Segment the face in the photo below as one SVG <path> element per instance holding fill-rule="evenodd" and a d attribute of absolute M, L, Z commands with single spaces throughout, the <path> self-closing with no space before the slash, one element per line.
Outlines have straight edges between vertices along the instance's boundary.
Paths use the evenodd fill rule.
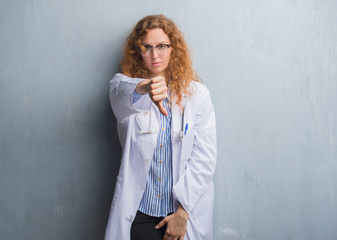
<path fill-rule="evenodd" d="M 171 44 L 168 35 L 160 28 L 155 29 L 149 30 L 142 42 L 142 45 L 145 46 L 149 49 L 146 54 L 141 55 L 144 62 L 146 66 L 150 73 L 150 77 L 162 76 L 166 77 L 165 74 L 165 70 L 169 64 L 172 47 L 168 47 L 166 54 L 159 53 L 162 52 L 157 49 L 159 48 L 154 48 L 150 49 L 151 47 L 155 47 L 162 44 Z"/>

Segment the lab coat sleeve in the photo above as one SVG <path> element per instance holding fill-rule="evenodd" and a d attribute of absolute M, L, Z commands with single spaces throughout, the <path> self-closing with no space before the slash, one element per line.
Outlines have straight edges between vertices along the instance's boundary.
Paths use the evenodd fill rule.
<path fill-rule="evenodd" d="M 141 97 L 138 101 L 133 104 L 132 99 L 133 93 L 138 83 L 144 80 L 144 79 L 135 78 L 131 78 L 121 73 L 117 73 L 110 82 L 110 102 L 114 113 L 118 121 L 122 121 L 131 115 L 139 112 L 146 111 L 150 110 L 152 104 L 152 100 L 150 98 L 148 94 Z"/>
<path fill-rule="evenodd" d="M 183 175 L 173 187 L 173 191 L 178 201 L 190 215 L 195 205 L 211 184 L 215 169 L 217 153 L 216 132 L 216 127 L 215 114 L 209 93 L 207 89 L 206 95 L 204 99 L 200 99 L 201 106 L 197 112 L 195 126 L 195 134 L 192 153 Z"/>

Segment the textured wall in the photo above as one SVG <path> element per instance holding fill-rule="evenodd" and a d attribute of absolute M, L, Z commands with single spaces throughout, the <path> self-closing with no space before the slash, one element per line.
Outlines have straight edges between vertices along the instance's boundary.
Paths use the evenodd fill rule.
<path fill-rule="evenodd" d="M 252 0 L 224 1 L 178 0 L 166 1 L 146 0 L 142 1 L 74 0 L 63 1 L 39 0 L 1 0 L 0 6 L 0 239 L 5 240 L 87 240 L 103 238 L 121 153 L 115 130 L 116 124 L 109 105 L 108 82 L 118 69 L 123 41 L 132 26 L 142 17 L 149 14 L 162 13 L 174 19 L 182 29 L 192 50 L 195 68 L 211 92 L 217 116 L 219 154 L 215 179 L 216 193 L 215 197 L 214 236 L 216 240 L 308 240 L 337 240 L 337 107 L 337 37 L 337 2 L 333 0 Z"/>

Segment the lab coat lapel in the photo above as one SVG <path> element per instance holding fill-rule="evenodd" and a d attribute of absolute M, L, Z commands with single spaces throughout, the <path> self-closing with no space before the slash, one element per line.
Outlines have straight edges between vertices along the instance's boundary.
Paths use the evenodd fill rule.
<path fill-rule="evenodd" d="M 172 137 L 174 134 L 179 132 L 180 135 L 181 128 L 183 123 L 182 122 L 182 118 L 183 112 L 179 107 L 173 100 L 172 102 L 172 127 L 171 132 L 172 130 Z M 185 94 L 183 97 L 182 101 L 182 105 L 186 108 L 188 97 L 189 96 Z M 186 119 L 184 119 L 184 122 L 186 122 Z M 183 117 L 186 118 L 186 115 Z"/>
<path fill-rule="evenodd" d="M 183 112 L 172 100 L 172 125 L 171 130 L 172 152 L 172 157 L 173 179 L 173 184 L 175 184 L 179 179 L 180 174 L 181 170 L 181 158 L 183 149 L 182 147 L 183 143 L 183 139 L 180 136 L 182 125 L 182 118 Z M 185 95 L 182 102 L 184 107 L 185 106 L 186 108 L 187 98 Z M 184 123 L 186 120 L 186 114 L 184 117 Z"/>

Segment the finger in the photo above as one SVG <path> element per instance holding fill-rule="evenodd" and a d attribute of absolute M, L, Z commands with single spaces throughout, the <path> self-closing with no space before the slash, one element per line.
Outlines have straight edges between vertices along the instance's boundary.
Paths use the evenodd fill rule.
<path fill-rule="evenodd" d="M 168 96 L 168 94 L 165 90 L 164 92 L 152 95 L 150 91 L 150 95 L 149 95 L 152 101 L 154 102 L 158 102 L 163 100 L 167 98 Z"/>
<path fill-rule="evenodd" d="M 168 114 L 166 110 L 163 106 L 161 101 L 159 101 L 158 103 L 157 101 L 157 106 L 160 112 L 165 116 L 169 115 Z"/>
<path fill-rule="evenodd" d="M 152 83 L 156 83 L 162 81 L 166 82 L 165 81 L 165 78 L 162 76 L 158 76 L 153 78 L 152 79 Z"/>
<path fill-rule="evenodd" d="M 163 238 L 163 240 L 172 240 L 173 238 L 171 235 L 166 232 L 165 233 L 165 234 Z"/>
<path fill-rule="evenodd" d="M 165 218 L 154 227 L 157 229 L 158 229 L 162 227 L 167 223 L 167 219 Z"/>
<path fill-rule="evenodd" d="M 158 105 L 157 105 L 160 112 L 165 116 L 169 115 L 168 114 L 166 110 L 163 106 L 161 101 L 156 103 L 158 103 Z"/>
<path fill-rule="evenodd" d="M 154 102 L 159 102 L 167 98 L 167 96 L 168 96 L 166 92 L 164 92 L 164 93 L 156 95 L 150 95 L 151 100 Z"/>
<path fill-rule="evenodd" d="M 173 240 L 177 240 L 179 238 L 177 237 L 176 237 L 173 235 L 168 239 Z"/>
<path fill-rule="evenodd" d="M 165 93 L 167 96 L 167 88 L 166 86 L 162 86 L 156 89 L 154 89 L 150 91 L 150 95 L 153 96 Z"/>
<path fill-rule="evenodd" d="M 151 80 L 150 86 L 152 88 L 150 89 L 157 88 L 158 86 L 167 85 L 165 79 L 166 78 L 158 78 L 160 79 Z"/>
<path fill-rule="evenodd" d="M 150 88 L 151 90 L 159 88 L 163 86 L 167 86 L 165 81 L 161 82 L 153 83 L 150 85 Z"/>

